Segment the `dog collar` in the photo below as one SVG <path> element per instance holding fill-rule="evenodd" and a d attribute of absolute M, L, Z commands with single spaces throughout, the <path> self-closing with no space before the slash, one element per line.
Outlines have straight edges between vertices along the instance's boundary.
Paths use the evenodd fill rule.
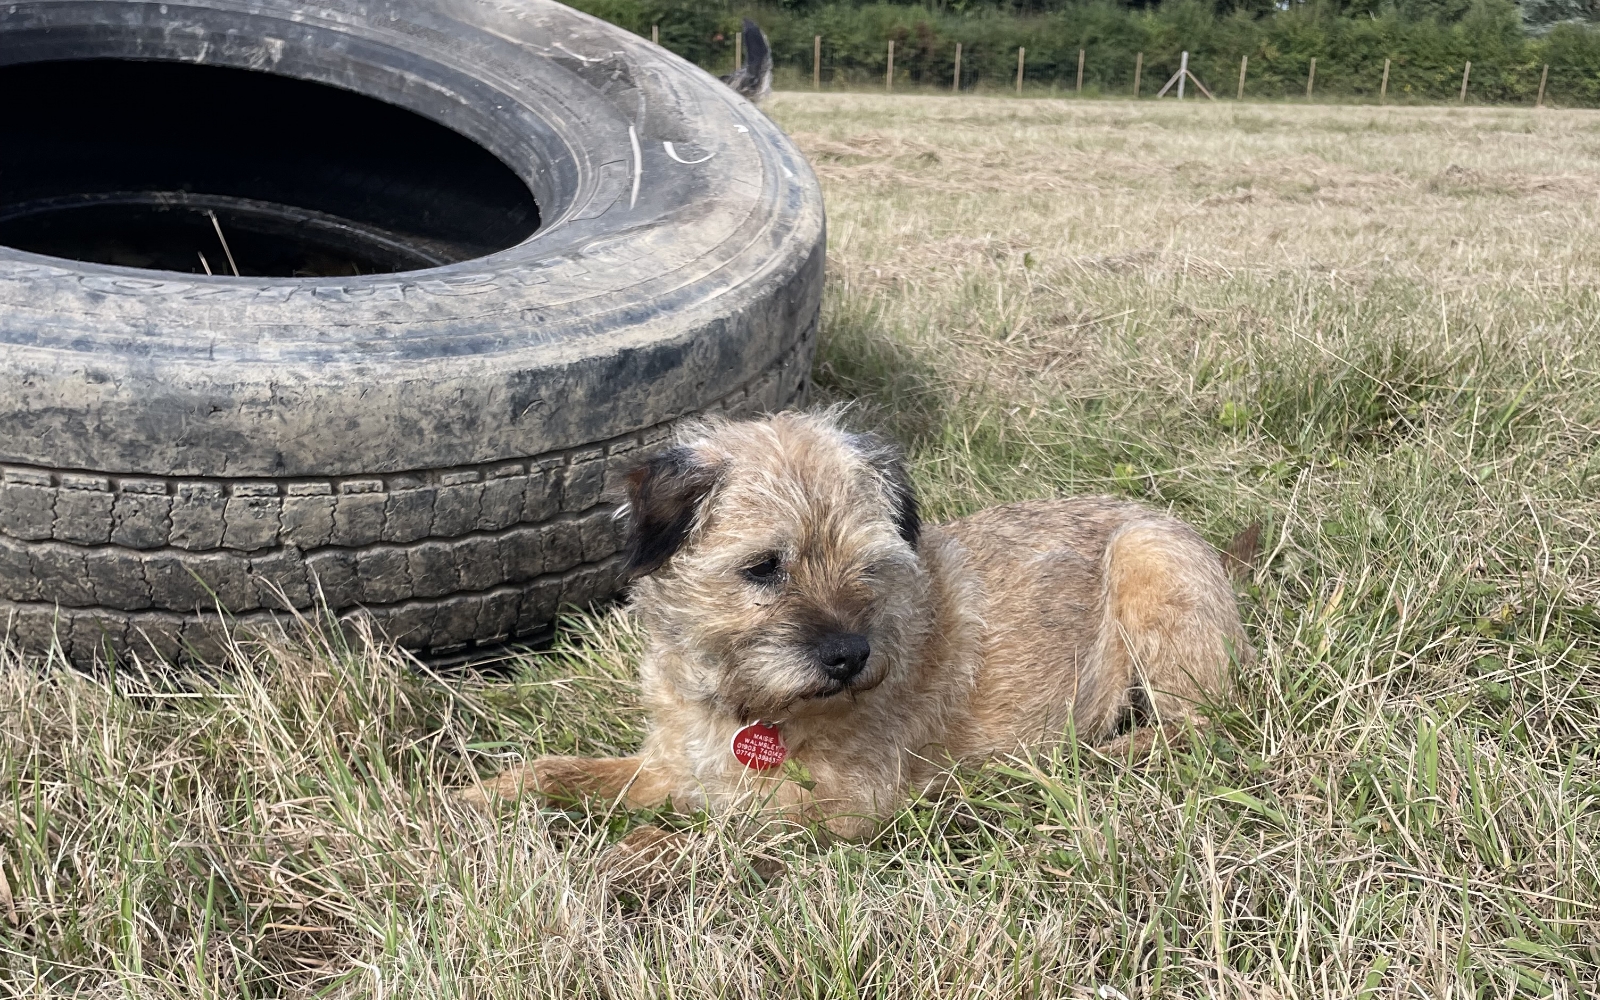
<path fill-rule="evenodd" d="M 777 723 L 767 723 L 757 720 L 739 729 L 733 736 L 731 742 L 731 752 L 738 761 L 753 770 L 769 770 L 779 766 L 787 759 L 788 751 Z"/>

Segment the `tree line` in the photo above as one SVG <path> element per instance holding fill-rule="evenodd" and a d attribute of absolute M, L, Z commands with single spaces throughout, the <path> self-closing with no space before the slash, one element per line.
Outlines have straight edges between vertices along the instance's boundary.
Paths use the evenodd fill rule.
<path fill-rule="evenodd" d="M 1026 47 L 1025 78 L 1030 85 L 1075 88 L 1079 51 L 1084 51 L 1084 90 L 1089 93 L 1131 93 L 1136 59 L 1142 52 L 1144 82 L 1161 81 L 1177 69 L 1180 51 L 1190 51 L 1190 68 L 1215 91 L 1233 94 L 1241 56 L 1249 56 L 1248 95 L 1263 98 L 1303 96 L 1311 59 L 1316 59 L 1316 93 L 1351 98 L 1377 97 L 1383 63 L 1390 59 L 1389 99 L 1435 101 L 1457 99 L 1464 63 L 1472 62 L 1469 101 L 1532 103 L 1544 64 L 1549 66 L 1547 102 L 1600 107 L 1600 32 L 1588 15 L 1600 20 L 1600 0 L 1411 0 L 1175 0 L 1149 4 L 1086 0 L 931 0 L 917 3 L 790 0 L 762 4 L 724 0 L 567 0 L 575 6 L 648 37 L 657 26 L 663 46 L 709 69 L 724 71 L 732 64 L 735 32 L 742 16 L 751 16 L 767 31 L 777 67 L 810 80 L 815 35 L 823 38 L 823 82 L 863 84 L 885 78 L 888 40 L 895 40 L 895 86 L 951 86 L 956 44 L 961 43 L 962 87 L 1004 87 L 1015 79 L 1018 47 Z"/>

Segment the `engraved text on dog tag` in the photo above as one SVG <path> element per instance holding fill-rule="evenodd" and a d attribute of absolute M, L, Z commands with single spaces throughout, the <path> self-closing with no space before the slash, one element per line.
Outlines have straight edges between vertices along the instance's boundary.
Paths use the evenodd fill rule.
<path fill-rule="evenodd" d="M 731 747 L 733 755 L 748 768 L 759 770 L 768 770 L 781 765 L 787 757 L 788 751 L 778 727 L 758 721 L 739 729 L 733 736 Z"/>

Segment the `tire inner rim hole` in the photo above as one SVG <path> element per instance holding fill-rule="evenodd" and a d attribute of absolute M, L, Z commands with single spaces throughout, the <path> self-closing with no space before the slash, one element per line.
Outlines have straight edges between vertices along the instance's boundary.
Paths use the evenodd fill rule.
<path fill-rule="evenodd" d="M 0 66 L 0 92 L 31 95 L 0 119 L 0 246 L 80 261 L 199 274 L 282 277 L 344 276 L 417 270 L 476 258 L 517 245 L 539 229 L 539 209 L 523 181 L 485 148 L 428 118 L 369 97 L 316 83 L 247 70 L 178 63 L 96 59 Z"/>

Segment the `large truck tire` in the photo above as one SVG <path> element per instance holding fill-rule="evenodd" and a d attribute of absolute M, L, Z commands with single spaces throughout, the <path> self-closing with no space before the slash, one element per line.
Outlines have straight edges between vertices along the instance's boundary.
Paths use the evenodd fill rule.
<path fill-rule="evenodd" d="M 22 0 L 0 8 L 0 85 L 33 109 L 0 126 L 0 626 L 24 650 L 60 649 L 71 662 L 216 660 L 225 635 L 321 615 L 363 615 L 400 644 L 439 657 L 544 633 L 560 609 L 616 593 L 621 538 L 613 507 L 620 471 L 668 438 L 675 421 L 709 411 L 750 414 L 802 403 L 815 340 L 825 251 L 821 192 L 805 160 L 769 119 L 707 74 L 643 39 L 547 0 L 181 0 Z"/>

